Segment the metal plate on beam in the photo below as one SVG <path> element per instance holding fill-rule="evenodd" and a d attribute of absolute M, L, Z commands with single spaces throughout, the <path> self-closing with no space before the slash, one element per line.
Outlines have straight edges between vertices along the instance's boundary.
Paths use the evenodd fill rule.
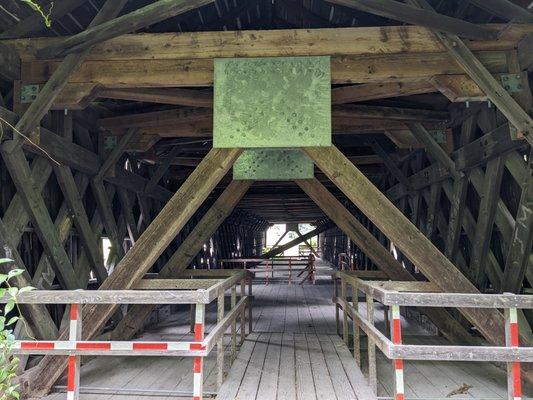
<path fill-rule="evenodd" d="M 214 59 L 214 115 L 213 148 L 277 148 L 331 146 L 331 77 L 329 57 L 266 57 L 256 58 Z"/>
<path fill-rule="evenodd" d="M 313 178 L 314 174 L 314 165 L 311 159 L 306 156 L 301 150 L 277 149 L 262 149 L 260 150 L 252 149 L 250 150 L 245 150 L 237 160 L 233 167 L 233 179 L 240 180 L 282 180 L 305 179 Z"/>

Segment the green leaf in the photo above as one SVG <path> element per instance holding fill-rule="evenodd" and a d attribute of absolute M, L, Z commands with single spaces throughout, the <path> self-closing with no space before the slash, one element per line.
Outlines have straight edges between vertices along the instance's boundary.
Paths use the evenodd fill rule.
<path fill-rule="evenodd" d="M 8 280 L 14 277 L 21 275 L 24 271 L 23 269 L 14 269 L 8 272 Z"/>
<path fill-rule="evenodd" d="M 6 315 L 15 308 L 15 303 L 13 302 L 8 302 L 5 306 L 4 314 Z"/>
<path fill-rule="evenodd" d="M 15 261 L 9 258 L 0 258 L 0 264 L 8 263 L 13 262 Z"/>
<path fill-rule="evenodd" d="M 8 289 L 8 293 L 13 297 L 16 297 L 19 291 L 20 290 L 16 287 L 11 287 Z"/>
<path fill-rule="evenodd" d="M 19 320 L 20 318 L 17 316 L 15 316 L 11 318 L 10 319 L 10 320 L 4 325 L 9 326 L 13 324 Z"/>
<path fill-rule="evenodd" d="M 31 286 L 26 286 L 28 287 L 24 287 L 20 288 L 18 292 L 19 294 L 22 293 L 31 291 L 36 290 L 36 288 Z"/>
<path fill-rule="evenodd" d="M 8 277 L 8 275 L 6 274 L 0 274 L 0 284 L 6 281 L 7 281 Z"/>

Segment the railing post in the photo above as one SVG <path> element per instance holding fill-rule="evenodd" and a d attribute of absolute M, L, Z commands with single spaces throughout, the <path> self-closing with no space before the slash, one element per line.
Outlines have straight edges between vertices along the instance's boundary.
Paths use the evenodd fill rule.
<path fill-rule="evenodd" d="M 241 313 L 241 317 L 240 328 L 241 338 L 240 342 L 241 346 L 244 343 L 246 332 L 245 333 L 246 327 L 246 311 L 244 308 Z M 245 279 L 244 277 L 241 281 L 240 286 L 240 294 L 241 298 L 245 298 Z"/>
<path fill-rule="evenodd" d="M 290 286 L 292 283 L 292 257 L 289 257 L 289 265 L 288 263 L 289 269 L 289 273 L 288 282 Z"/>
<path fill-rule="evenodd" d="M 340 308 L 338 304 L 335 304 L 335 308 L 336 326 L 336 331 L 338 335 L 340 335 L 339 326 L 339 318 L 340 320 L 339 313 L 339 308 Z M 339 297 L 338 288 L 338 282 L 339 278 L 337 276 L 334 275 L 334 280 L 333 278 L 334 284 L 334 297 Z M 341 279 L 343 279 L 344 278 L 340 278 Z"/>
<path fill-rule="evenodd" d="M 80 373 L 80 356 L 70 355 L 68 359 L 67 386 L 67 400 L 79 400 Z M 82 319 L 81 312 L 81 307 L 77 304 L 72 304 L 70 308 L 70 320 L 69 341 L 77 341 L 81 340 Z"/>
<path fill-rule="evenodd" d="M 231 345 L 232 363 L 235 359 L 236 353 L 236 318 L 234 318 L 231 325 Z M 231 287 L 231 309 L 233 310 L 236 305 L 236 286 Z"/>
<path fill-rule="evenodd" d="M 224 333 L 221 337 L 217 342 L 217 387 L 219 390 L 222 385 L 223 381 L 224 365 Z M 223 291 L 218 297 L 217 302 L 217 322 L 220 322 L 224 319 L 225 295 Z"/>
<path fill-rule="evenodd" d="M 252 304 L 253 303 L 252 290 L 253 281 L 251 276 L 247 279 L 248 283 L 248 295 L 249 299 L 248 306 L 248 331 L 249 335 L 251 333 L 253 329 L 253 325 Z"/>
<path fill-rule="evenodd" d="M 193 400 L 203 400 L 203 357 L 199 357 L 194 357 L 193 380 Z M 194 337 L 195 342 L 202 342 L 204 338 L 205 312 L 205 304 L 196 304 L 195 320 Z"/>
<path fill-rule="evenodd" d="M 404 383 L 403 360 L 399 359 L 393 359 L 394 377 L 394 400 L 404 400 Z M 391 305 L 390 308 L 392 316 L 390 324 L 391 324 L 391 330 L 392 340 L 393 344 L 398 345 L 402 344 L 401 325 L 400 307 L 397 305 Z"/>
<path fill-rule="evenodd" d="M 343 323 L 342 321 L 343 334 L 342 334 L 344 342 L 345 342 L 347 346 L 349 341 L 348 334 L 348 316 L 347 311 L 343 306 Z M 344 279 L 341 279 L 341 298 L 345 301 L 347 301 L 347 286 L 346 279 L 342 278 Z"/>
<path fill-rule="evenodd" d="M 352 318 L 353 336 L 353 341 L 354 357 L 356 362 L 359 366 L 361 365 L 360 346 L 360 335 L 359 324 L 356 318 Z M 351 281 L 352 289 L 352 305 L 356 312 L 358 312 L 358 286 L 355 281 Z"/>
<path fill-rule="evenodd" d="M 521 377 L 520 362 L 516 361 L 507 363 L 507 382 L 508 400 L 522 400 Z M 511 347 L 519 347 L 519 334 L 517 314 L 517 308 L 505 309 L 506 329 L 505 328 L 506 335 L 506 346 Z"/>
<path fill-rule="evenodd" d="M 376 354 L 376 349 L 374 341 L 369 335 L 367 335 L 368 367 L 368 378 L 369 384 L 374 393 L 377 393 L 377 377 Z M 366 296 L 367 314 L 367 319 L 370 324 L 374 325 L 374 302 L 373 297 L 367 294 Z"/>

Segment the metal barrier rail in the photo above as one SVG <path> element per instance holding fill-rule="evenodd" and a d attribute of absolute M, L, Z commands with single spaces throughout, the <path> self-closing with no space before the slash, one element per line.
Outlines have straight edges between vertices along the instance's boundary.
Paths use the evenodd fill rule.
<path fill-rule="evenodd" d="M 357 272 L 338 271 L 334 274 L 335 296 L 333 300 L 336 305 L 337 329 L 339 325 L 339 308 L 343 310 L 342 335 L 344 340 L 348 345 L 348 316 L 353 320 L 353 338 L 354 356 L 357 363 L 361 365 L 360 344 L 360 329 L 367 335 L 368 345 L 369 383 L 375 392 L 377 388 L 377 372 L 375 348 L 379 348 L 386 357 L 393 361 L 394 375 L 394 399 L 404 400 L 404 383 L 403 360 L 477 361 L 502 362 L 507 363 L 508 398 L 515 400 L 522 399 L 520 362 L 533 362 L 533 347 L 519 347 L 519 337 L 517 309 L 533 309 L 533 295 L 497 294 L 440 293 L 436 286 L 428 282 L 364 281 Z M 400 306 L 432 307 L 483 308 L 504 308 L 506 328 L 505 346 L 450 346 L 408 345 L 402 344 Z M 390 324 L 391 340 L 374 326 L 374 299 L 390 309 Z M 358 302 L 360 291 L 366 294 L 367 318 L 363 317 L 354 306 L 354 301 Z M 347 300 L 348 286 L 351 286 L 352 303 Z M 340 297 L 338 287 L 338 279 L 341 283 Z"/>
<path fill-rule="evenodd" d="M 249 333 L 252 327 L 251 298 L 251 281 L 249 281 L 249 293 L 246 297 L 246 282 L 248 275 L 245 271 L 232 272 L 226 271 L 227 279 L 219 273 L 213 273 L 221 279 L 145 279 L 137 286 L 152 288 L 159 286 L 164 290 L 99 290 L 93 291 L 81 290 L 33 291 L 21 293 L 16 297 L 19 304 L 70 304 L 69 340 L 16 340 L 12 354 L 68 356 L 67 379 L 67 400 L 79 400 L 80 382 L 79 372 L 81 356 L 187 356 L 194 357 L 193 375 L 193 400 L 201 400 L 203 396 L 203 359 L 217 345 L 217 386 L 222 385 L 224 368 L 224 346 L 223 339 L 226 331 L 231 325 L 231 345 L 232 363 L 236 356 L 237 340 L 237 320 L 240 315 L 240 344 L 244 342 L 246 331 L 246 308 L 249 316 Z M 195 306 L 193 341 L 82 341 L 82 304 L 190 304 Z M 210 303 L 217 298 L 217 323 L 205 337 L 205 305 Z M 224 308 L 225 294 L 226 290 L 231 290 L 231 308 L 226 315 Z M 194 276 L 213 276 L 192 271 L 183 274 Z M 0 304 L 8 302 L 9 296 L 0 298 Z M 240 285 L 240 299 L 237 303 L 237 285 Z M 180 286 L 188 289 L 180 290 Z"/>

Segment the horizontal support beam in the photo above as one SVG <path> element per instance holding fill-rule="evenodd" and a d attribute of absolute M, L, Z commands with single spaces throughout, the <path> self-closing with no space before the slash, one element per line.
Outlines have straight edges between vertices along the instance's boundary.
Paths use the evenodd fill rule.
<path fill-rule="evenodd" d="M 356 56 L 377 54 L 420 53 L 433 53 L 444 52 L 445 48 L 429 29 L 419 26 L 381 26 L 377 27 L 361 27 L 314 29 L 251 30 L 241 31 L 185 32 L 128 34 L 94 45 L 87 59 L 88 61 L 133 60 L 198 59 L 245 57 L 315 56 L 335 54 L 341 56 Z M 481 25 L 501 32 L 497 40 L 468 41 L 468 46 L 472 51 L 489 50 L 512 50 L 520 40 L 533 31 L 533 24 L 514 24 L 509 26 L 502 24 Z M 48 38 L 5 40 L 1 42 L 18 52 L 23 61 L 35 59 L 37 53 L 45 47 L 61 42 L 63 38 Z"/>

